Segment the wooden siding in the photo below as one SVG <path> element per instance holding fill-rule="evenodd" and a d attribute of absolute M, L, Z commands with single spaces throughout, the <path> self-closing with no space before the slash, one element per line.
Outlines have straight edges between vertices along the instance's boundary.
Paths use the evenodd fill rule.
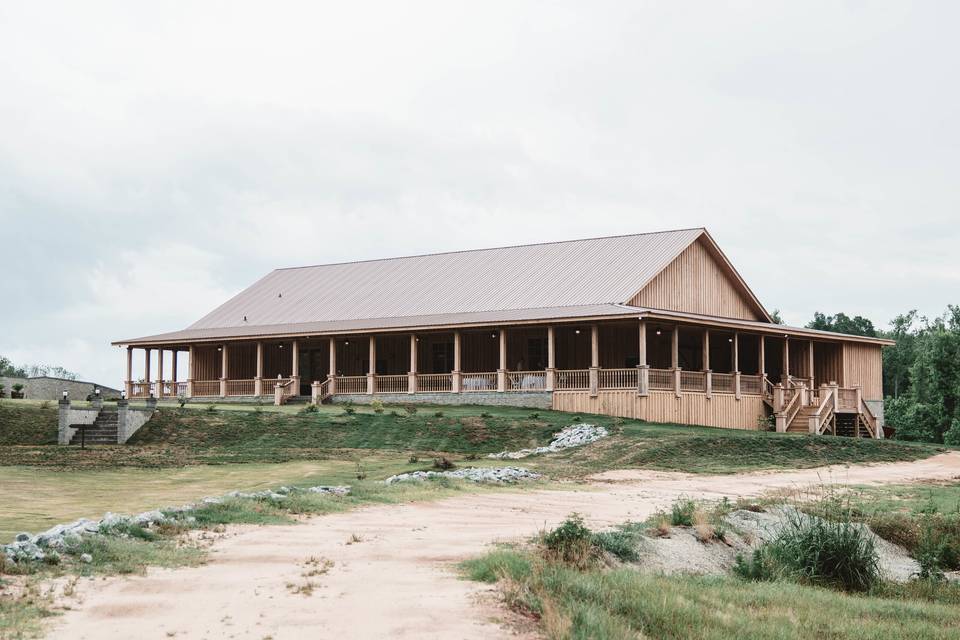
<path fill-rule="evenodd" d="M 702 241 L 698 240 L 685 250 L 665 269 L 650 282 L 628 304 L 636 306 L 750 320 L 763 320 L 753 304 L 742 289 L 724 270 Z"/>
<path fill-rule="evenodd" d="M 869 400 L 879 400 L 883 399 L 882 380 L 882 361 L 881 346 L 853 343 L 843 343 L 843 386 L 850 386 L 861 385 L 863 398 Z"/>
<path fill-rule="evenodd" d="M 591 397 L 589 392 L 557 392 L 553 394 L 553 409 L 575 413 L 591 413 L 646 420 L 652 422 L 685 424 L 748 430 L 758 430 L 759 418 L 765 415 L 765 407 L 760 396 L 744 396 L 740 401 L 731 395 L 716 394 L 710 400 L 703 394 L 685 393 L 679 398 L 672 392 L 652 392 L 646 397 L 637 396 L 635 390 L 624 391 L 600 391 L 596 397 Z"/>

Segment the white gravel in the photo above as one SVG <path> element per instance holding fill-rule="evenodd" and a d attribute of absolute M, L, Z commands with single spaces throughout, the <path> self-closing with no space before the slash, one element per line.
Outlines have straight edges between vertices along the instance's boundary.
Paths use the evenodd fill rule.
<path fill-rule="evenodd" d="M 438 471 L 416 471 L 395 475 L 385 479 L 384 483 L 390 485 L 398 482 L 419 481 L 445 477 L 485 483 L 510 483 L 541 478 L 541 474 L 517 467 L 502 467 L 498 468 L 467 468 L 458 470 L 437 472 Z"/>
<path fill-rule="evenodd" d="M 582 446 L 596 441 L 608 436 L 609 432 L 604 427 L 585 423 L 581 423 L 566 427 L 555 434 L 549 445 L 530 449 L 523 449 L 518 451 L 494 453 L 486 457 L 490 459 L 519 459 L 534 455 L 557 452 L 565 449 Z"/>

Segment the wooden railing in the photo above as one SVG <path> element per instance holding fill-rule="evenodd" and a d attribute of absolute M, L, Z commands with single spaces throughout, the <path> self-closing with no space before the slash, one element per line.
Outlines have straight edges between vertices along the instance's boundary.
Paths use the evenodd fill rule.
<path fill-rule="evenodd" d="M 850 411 L 857 409 L 857 390 L 852 388 L 839 388 L 838 402 L 837 404 L 838 409 Z"/>
<path fill-rule="evenodd" d="M 651 368 L 649 371 L 649 388 L 652 390 L 673 390 L 675 387 L 675 375 L 673 370 L 667 369 L 655 369 Z"/>
<path fill-rule="evenodd" d="M 367 376 L 337 376 L 336 389 L 338 394 L 359 394 L 367 392 Z"/>
<path fill-rule="evenodd" d="M 680 386 L 682 391 L 706 392 L 706 373 L 702 371 L 688 371 L 682 370 L 680 374 Z"/>
<path fill-rule="evenodd" d="M 251 396 L 255 394 L 255 381 L 252 379 L 240 379 L 236 380 L 226 380 L 226 392 L 227 396 Z"/>
<path fill-rule="evenodd" d="M 395 374 L 393 375 L 379 375 L 375 377 L 375 393 L 407 393 L 409 386 L 409 376 L 405 374 Z"/>
<path fill-rule="evenodd" d="M 785 426 L 786 430 L 789 430 L 790 426 L 802 407 L 801 401 L 801 394 L 795 393 L 791 399 L 790 402 L 785 405 L 783 412 L 785 415 Z"/>
<path fill-rule="evenodd" d="M 590 377 L 589 370 L 557 370 L 555 373 L 555 386 L 557 390 L 587 390 L 590 386 Z"/>
<path fill-rule="evenodd" d="M 762 377 L 761 389 L 762 387 L 762 395 L 769 397 L 772 397 L 774 394 L 774 390 L 775 386 L 771 380 L 764 374 Z"/>
<path fill-rule="evenodd" d="M 130 398 L 144 398 L 149 397 L 152 387 L 151 383 L 141 382 L 133 382 L 131 385 Z"/>
<path fill-rule="evenodd" d="M 220 397 L 220 380 L 199 380 L 193 382 L 193 397 Z"/>
<path fill-rule="evenodd" d="M 859 410 L 858 419 L 861 425 L 867 429 L 872 438 L 878 438 L 878 421 L 876 416 L 867 404 L 861 400 Z"/>
<path fill-rule="evenodd" d="M 735 393 L 735 375 L 731 373 L 712 373 L 712 391 L 715 393 Z"/>
<path fill-rule="evenodd" d="M 511 392 L 534 391 L 541 391 L 546 389 L 546 373 L 543 371 L 512 371 L 507 373 L 507 383 L 506 390 Z"/>
<path fill-rule="evenodd" d="M 764 377 L 757 375 L 741 375 L 740 388 L 741 394 L 752 395 L 762 395 L 764 391 Z"/>
<path fill-rule="evenodd" d="M 809 418 L 813 422 L 810 431 L 818 435 L 823 434 L 827 427 L 833 423 L 835 402 L 834 389 L 831 388 L 823 393 L 823 398 L 820 399 L 817 411 Z M 835 433 L 835 426 L 833 430 Z"/>
<path fill-rule="evenodd" d="M 330 378 L 321 381 L 317 386 L 311 385 L 312 395 L 312 402 L 316 404 L 320 404 L 331 395 L 330 392 Z"/>
<path fill-rule="evenodd" d="M 624 368 L 620 369 L 600 369 L 598 372 L 599 389 L 606 390 L 630 390 L 637 389 L 638 383 L 638 370 L 635 368 Z"/>
<path fill-rule="evenodd" d="M 417 389 L 421 392 L 428 392 L 432 393 L 439 392 L 452 392 L 452 374 L 418 374 L 417 379 Z"/>
<path fill-rule="evenodd" d="M 461 390 L 466 393 L 471 392 L 488 392 L 497 390 L 497 373 L 465 373 L 461 374 Z"/>

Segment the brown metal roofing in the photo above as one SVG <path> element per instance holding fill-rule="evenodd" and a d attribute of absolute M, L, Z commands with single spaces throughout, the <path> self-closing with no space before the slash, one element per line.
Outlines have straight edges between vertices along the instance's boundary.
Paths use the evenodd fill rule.
<path fill-rule="evenodd" d="M 275 270 L 189 327 L 193 329 L 219 329 L 240 327 L 419 316 L 507 310 L 624 303 L 704 232 L 703 228 L 664 232 L 405 257 Z"/>

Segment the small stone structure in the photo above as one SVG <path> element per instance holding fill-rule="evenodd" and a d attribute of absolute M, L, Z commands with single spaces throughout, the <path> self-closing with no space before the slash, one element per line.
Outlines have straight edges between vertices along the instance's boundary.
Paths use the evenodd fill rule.
<path fill-rule="evenodd" d="M 80 425 L 94 425 L 103 407 L 102 400 L 93 402 L 91 408 L 72 408 L 70 398 L 61 398 L 59 402 L 58 429 L 58 445 L 68 445 L 77 432 Z M 146 407 L 139 408 L 130 407 L 128 401 L 121 400 L 117 402 L 118 419 L 117 424 L 117 444 L 123 444 L 141 427 L 153 416 L 156 408 L 156 402 L 148 403 Z"/>
<path fill-rule="evenodd" d="M 43 400 L 59 400 L 62 396 L 63 391 L 67 391 L 70 397 L 77 400 L 86 400 L 88 396 L 93 395 L 96 389 L 100 389 L 102 399 L 118 399 L 121 395 L 120 390 L 90 382 L 70 380 L 45 376 L 27 378 L 20 378 L 0 377 L 0 384 L 5 385 L 4 394 L 9 398 L 14 384 L 24 384 L 23 393 L 25 398 Z"/>

